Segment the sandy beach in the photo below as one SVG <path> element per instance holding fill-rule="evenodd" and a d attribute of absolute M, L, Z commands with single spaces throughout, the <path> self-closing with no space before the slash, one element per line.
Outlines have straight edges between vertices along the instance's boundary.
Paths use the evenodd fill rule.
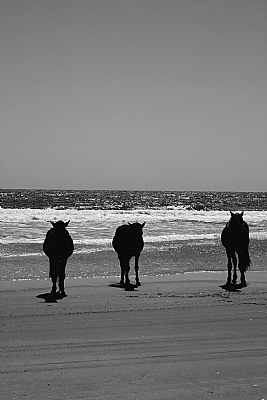
<path fill-rule="evenodd" d="M 50 302 L 46 295 L 50 290 L 50 281 L 1 282 L 1 335 L 2 339 L 1 362 L 2 399 L 182 399 L 211 399 L 256 400 L 267 399 L 267 342 L 266 338 L 267 322 L 267 273 L 248 272 L 247 277 L 248 287 L 234 292 L 227 292 L 219 286 L 225 283 L 226 273 L 197 273 L 158 277 L 142 277 L 142 287 L 129 291 L 116 286 L 117 278 L 85 279 L 68 279 L 66 283 L 68 297 Z"/>

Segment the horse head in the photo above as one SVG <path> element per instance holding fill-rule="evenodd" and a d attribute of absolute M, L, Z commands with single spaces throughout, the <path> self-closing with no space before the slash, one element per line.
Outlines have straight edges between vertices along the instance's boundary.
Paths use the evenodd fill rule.
<path fill-rule="evenodd" d="M 63 221 L 59 220 L 60 221 L 54 222 L 50 221 L 54 228 L 58 230 L 64 230 L 68 225 L 70 221 L 70 220 L 65 223 Z"/>
<path fill-rule="evenodd" d="M 146 222 L 145 222 L 142 224 L 141 224 L 137 222 L 133 223 L 128 223 L 128 224 L 131 228 L 132 231 L 138 234 L 139 234 L 143 235 L 143 231 L 142 230 L 145 225 Z"/>
<path fill-rule="evenodd" d="M 234 213 L 231 211 L 230 210 L 231 217 L 229 221 L 229 226 L 234 229 L 237 230 L 242 228 L 244 221 L 243 222 L 243 217 L 244 211 L 243 211 L 240 213 Z"/>

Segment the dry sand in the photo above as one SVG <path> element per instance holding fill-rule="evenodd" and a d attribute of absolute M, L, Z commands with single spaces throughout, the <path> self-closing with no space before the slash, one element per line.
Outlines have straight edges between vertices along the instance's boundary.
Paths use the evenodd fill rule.
<path fill-rule="evenodd" d="M 266 339 L 267 325 L 267 273 L 249 272 L 247 276 L 249 286 L 235 292 L 228 292 L 219 287 L 225 282 L 226 273 L 190 274 L 160 277 L 142 277 L 142 286 L 130 292 L 112 285 L 117 280 L 105 279 L 66 280 L 67 298 L 53 302 L 47 302 L 38 296 L 50 291 L 49 281 L 11 282 L 1 283 L 1 337 L 2 341 L 1 362 L 1 399 L 128 399 L 199 400 L 204 399 L 267 400 L 267 343 Z"/>

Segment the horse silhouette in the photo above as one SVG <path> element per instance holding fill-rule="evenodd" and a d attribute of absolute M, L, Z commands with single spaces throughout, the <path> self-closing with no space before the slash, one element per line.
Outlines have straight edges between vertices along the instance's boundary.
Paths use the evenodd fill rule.
<path fill-rule="evenodd" d="M 238 213 L 234 213 L 230 211 L 231 216 L 225 227 L 222 232 L 221 237 L 221 241 L 223 246 L 225 247 L 228 260 L 228 274 L 227 281 L 226 285 L 236 285 L 237 277 L 237 273 L 236 269 L 237 265 L 237 255 L 238 257 L 238 267 L 240 271 L 241 277 L 241 287 L 247 286 L 245 277 L 245 273 L 250 265 L 251 262 L 248 250 L 249 242 L 249 228 L 247 224 L 243 219 L 244 212 Z M 232 262 L 234 267 L 233 276 L 233 280 L 231 276 L 232 270 Z"/>
<path fill-rule="evenodd" d="M 49 275 L 52 281 L 52 287 L 51 294 L 56 294 L 57 286 L 57 280 L 58 282 L 59 290 L 59 294 L 62 298 L 66 296 L 64 284 L 65 278 L 65 270 L 68 258 L 73 254 L 74 248 L 73 241 L 69 233 L 66 228 L 70 221 L 65 223 L 62 221 L 50 222 L 54 226 L 47 232 L 43 247 L 44 253 L 48 256 L 50 265 Z"/>
<path fill-rule="evenodd" d="M 145 224 L 146 223 L 141 224 L 136 222 L 136 223 L 126 225 L 122 225 L 117 228 L 112 243 L 114 250 L 117 252 L 120 263 L 121 271 L 121 277 L 120 284 L 123 285 L 130 285 L 129 275 L 130 265 L 130 259 L 135 256 L 135 271 L 136 287 L 141 285 L 138 274 L 139 270 L 138 259 L 139 261 L 140 254 L 144 247 L 143 234 L 142 230 Z"/>

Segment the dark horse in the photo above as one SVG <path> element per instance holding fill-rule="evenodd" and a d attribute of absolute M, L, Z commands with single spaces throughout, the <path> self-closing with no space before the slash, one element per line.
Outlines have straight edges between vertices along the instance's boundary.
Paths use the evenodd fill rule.
<path fill-rule="evenodd" d="M 64 285 L 65 275 L 65 270 L 68 258 L 72 255 L 74 248 L 73 241 L 69 233 L 66 229 L 70 221 L 64 223 L 63 221 L 59 221 L 54 223 L 52 222 L 50 223 L 54 226 L 47 233 L 43 246 L 43 250 L 45 254 L 49 257 L 50 267 L 49 275 L 52 281 L 52 288 L 51 293 L 56 295 L 57 283 L 58 279 L 59 290 L 59 294 L 62 298 L 66 296 Z"/>
<path fill-rule="evenodd" d="M 121 271 L 121 277 L 120 284 L 123 285 L 124 283 L 124 277 L 125 279 L 125 284 L 129 286 L 130 280 L 129 281 L 130 260 L 133 257 L 135 257 L 135 266 L 136 282 L 136 286 L 140 286 L 141 284 L 139 280 L 138 273 L 139 268 L 138 263 L 139 258 L 144 246 L 143 236 L 143 232 L 142 230 L 145 224 L 135 223 L 131 224 L 119 226 L 116 230 L 112 243 L 114 250 L 117 252 L 120 263 Z"/>
<path fill-rule="evenodd" d="M 237 278 L 237 274 L 236 270 L 237 264 L 237 255 L 238 257 L 238 267 L 240 271 L 241 277 L 241 286 L 243 287 L 247 286 L 245 276 L 246 271 L 250 265 L 250 258 L 248 250 L 249 242 L 249 228 L 247 224 L 243 219 L 243 212 L 239 213 L 234 213 L 230 211 L 231 215 L 230 219 L 223 230 L 221 236 L 221 241 L 226 250 L 226 252 L 228 259 L 228 276 L 226 285 L 236 284 Z M 232 262 L 234 267 L 233 275 L 233 279 L 231 281 Z"/>

